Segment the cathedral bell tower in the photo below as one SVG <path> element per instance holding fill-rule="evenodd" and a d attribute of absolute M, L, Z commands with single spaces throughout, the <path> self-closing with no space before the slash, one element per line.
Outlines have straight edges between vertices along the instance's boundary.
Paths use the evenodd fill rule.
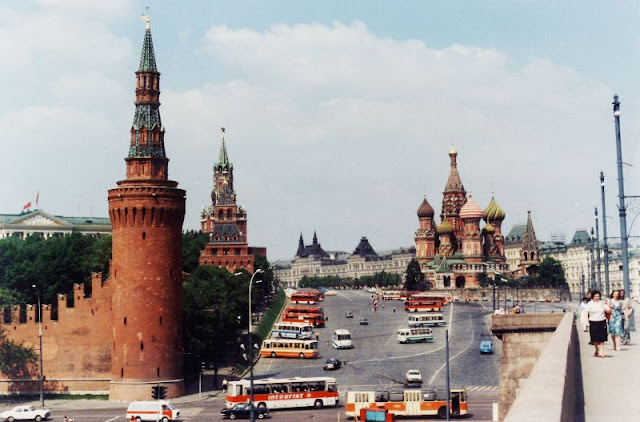
<path fill-rule="evenodd" d="M 112 307 L 114 317 L 113 330 L 110 400 L 133 400 L 150 399 L 153 386 L 165 387 L 167 398 L 184 395 L 182 331 L 182 284 L 183 280 L 181 256 L 182 228 L 185 210 L 185 191 L 177 188 L 178 183 L 168 179 L 168 159 L 165 154 L 164 131 L 159 114 L 160 76 L 156 65 L 148 17 L 142 17 L 147 21 L 139 69 L 136 73 L 135 108 L 128 155 L 126 159 L 126 179 L 118 182 L 118 187 L 108 191 L 109 214 L 112 226 L 113 252 L 111 278 L 114 288 Z"/>

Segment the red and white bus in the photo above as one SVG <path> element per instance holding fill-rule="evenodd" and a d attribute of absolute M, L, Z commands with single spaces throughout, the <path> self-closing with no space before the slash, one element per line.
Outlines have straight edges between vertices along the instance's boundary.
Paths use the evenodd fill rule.
<path fill-rule="evenodd" d="M 278 357 L 291 358 L 299 358 L 303 359 L 308 358 L 316 358 L 319 356 L 318 341 L 316 340 L 288 339 L 275 338 L 271 339 L 267 339 L 263 341 L 260 351 L 260 356 L 276 358 Z"/>
<path fill-rule="evenodd" d="M 313 305 L 323 300 L 325 296 L 320 291 L 312 290 L 307 290 L 301 291 L 299 290 L 292 294 L 291 301 L 297 304 L 309 304 Z"/>
<path fill-rule="evenodd" d="M 281 319 L 284 322 L 300 322 L 309 324 L 316 328 L 325 326 L 325 318 L 323 308 L 317 307 L 304 307 L 300 306 L 298 307 L 292 307 L 286 308 Z"/>
<path fill-rule="evenodd" d="M 405 302 L 404 307 L 406 312 L 441 312 L 443 305 L 443 301 L 436 299 L 423 299 L 419 298 L 415 299 L 411 298 Z"/>
<path fill-rule="evenodd" d="M 443 302 L 443 306 L 453 302 L 453 297 L 450 295 L 445 293 L 429 292 L 422 292 L 418 293 L 414 293 L 409 299 L 429 299 L 440 300 Z"/>
<path fill-rule="evenodd" d="M 445 391 L 397 388 L 399 389 L 367 390 L 348 390 L 346 396 L 345 413 L 348 418 L 353 418 L 360 415 L 360 409 L 368 408 L 372 405 L 380 408 L 384 408 L 396 416 L 438 416 L 442 419 L 446 417 L 447 396 Z M 450 415 L 455 416 L 466 415 L 468 411 L 466 390 L 462 389 L 451 389 Z"/>
<path fill-rule="evenodd" d="M 338 392 L 336 379 L 329 377 L 312 377 L 306 378 L 296 377 L 279 379 L 271 378 L 254 380 L 254 402 L 257 407 L 265 407 L 269 409 L 287 408 L 336 406 L 338 402 Z M 239 403 L 247 403 L 250 399 L 250 380 L 243 379 L 236 381 L 229 381 L 227 385 L 226 407 L 230 408 Z"/>

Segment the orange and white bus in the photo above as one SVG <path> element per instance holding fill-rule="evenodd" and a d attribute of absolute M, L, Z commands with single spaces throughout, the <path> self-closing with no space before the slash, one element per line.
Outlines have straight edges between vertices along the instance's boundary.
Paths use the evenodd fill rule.
<path fill-rule="evenodd" d="M 367 408 L 371 405 L 385 408 L 396 416 L 438 416 L 442 419 L 446 417 L 447 396 L 445 391 L 413 389 L 401 389 L 371 390 L 347 390 L 345 409 L 346 417 L 353 418 L 360 415 L 360 409 Z M 451 389 L 450 415 L 455 416 L 466 415 L 468 411 L 466 390 L 462 389 Z"/>
<path fill-rule="evenodd" d="M 293 358 L 315 358 L 319 356 L 318 341 L 314 340 L 288 339 L 275 338 L 273 339 L 268 339 L 263 341 L 260 353 L 261 356 L 274 358 L 278 357 Z"/>
<path fill-rule="evenodd" d="M 297 304 L 309 304 L 313 305 L 323 300 L 325 296 L 319 291 L 312 290 L 308 291 L 297 291 L 291 295 L 291 301 Z"/>
<path fill-rule="evenodd" d="M 441 300 L 444 306 L 453 302 L 453 297 L 450 295 L 445 293 L 429 292 L 421 292 L 415 293 L 409 299 L 426 299 Z"/>
<path fill-rule="evenodd" d="M 279 379 L 271 378 L 254 380 L 254 402 L 257 407 L 265 407 L 269 409 L 287 408 L 336 406 L 339 400 L 336 379 L 329 377 L 312 377 L 306 378 L 297 377 Z M 249 402 L 251 393 L 249 380 L 228 381 L 225 407 L 230 408 L 239 403 Z"/>
<path fill-rule="evenodd" d="M 406 301 L 404 305 L 405 311 L 410 312 L 441 312 L 443 304 L 442 300 L 434 299 L 411 298 Z"/>

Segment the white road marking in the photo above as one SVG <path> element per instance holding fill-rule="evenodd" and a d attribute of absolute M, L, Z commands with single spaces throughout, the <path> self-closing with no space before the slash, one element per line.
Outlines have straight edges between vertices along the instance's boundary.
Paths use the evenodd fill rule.
<path fill-rule="evenodd" d="M 112 418 L 104 422 L 111 422 L 119 418 L 121 416 L 117 416 L 117 417 Z"/>
<path fill-rule="evenodd" d="M 458 353 L 452 357 L 449 358 L 450 361 L 454 359 L 458 356 L 463 353 L 472 345 L 474 337 L 475 337 L 474 332 L 475 331 L 474 326 L 472 321 L 471 323 L 471 332 L 469 344 L 463 349 Z M 436 377 L 442 369 L 446 366 L 446 362 L 438 369 L 437 369 L 432 377 L 429 381 L 429 384 L 432 384 Z"/>

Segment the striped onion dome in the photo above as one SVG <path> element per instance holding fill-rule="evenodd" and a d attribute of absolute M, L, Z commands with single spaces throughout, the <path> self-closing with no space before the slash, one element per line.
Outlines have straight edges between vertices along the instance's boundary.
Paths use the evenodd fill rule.
<path fill-rule="evenodd" d="M 467 201 L 460 210 L 460 214 L 459 215 L 461 219 L 481 219 L 483 216 L 483 211 L 478 205 L 472 197 L 470 192 L 467 197 Z"/>
<path fill-rule="evenodd" d="M 447 220 L 444 220 L 437 228 L 437 232 L 439 235 L 446 234 L 450 234 L 454 232 L 453 228 Z"/>
<path fill-rule="evenodd" d="M 484 228 L 484 231 L 488 234 L 495 234 L 496 230 L 493 225 L 492 225 L 489 223 L 487 223 Z"/>
<path fill-rule="evenodd" d="M 417 211 L 417 216 L 420 218 L 433 217 L 434 215 L 434 210 L 430 204 L 428 202 L 425 194 L 425 197 L 423 201 L 419 207 Z"/>
<path fill-rule="evenodd" d="M 483 216 L 485 221 L 503 221 L 506 215 L 504 211 L 500 208 L 496 202 L 494 197 L 492 196 L 491 202 L 488 206 L 484 211 Z"/>

